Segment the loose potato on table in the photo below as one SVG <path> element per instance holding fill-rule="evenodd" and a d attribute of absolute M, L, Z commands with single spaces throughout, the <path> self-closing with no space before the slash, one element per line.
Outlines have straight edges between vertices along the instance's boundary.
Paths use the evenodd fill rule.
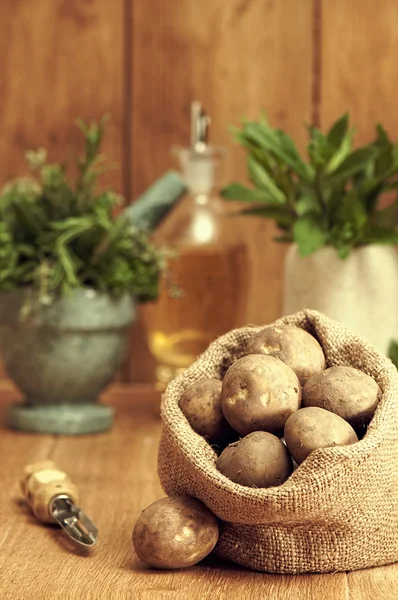
<path fill-rule="evenodd" d="M 354 368 L 345 366 L 335 366 L 315 375 L 308 380 L 303 389 L 303 406 L 309 407 L 314 406 L 326 409 L 338 415 L 357 429 L 364 425 L 368 425 L 374 414 L 380 398 L 381 391 L 377 383 L 368 375 Z"/>
<path fill-rule="evenodd" d="M 234 436 L 230 426 L 223 415 L 221 403 L 221 397 L 222 381 L 211 378 L 206 378 L 197 381 L 187 388 L 180 397 L 179 406 L 193 429 L 199 434 L 206 438 L 210 443 L 215 444 L 223 445 L 232 439 Z"/>
<path fill-rule="evenodd" d="M 189 567 L 197 563 L 207 556 L 213 549 L 218 541 L 219 529 L 217 520 L 213 513 L 203 504 L 199 500 L 186 496 L 176 496 L 163 498 L 153 503 L 142 512 L 136 523 L 133 534 L 133 543 L 137 555 L 150 566 L 166 569 Z"/>
<path fill-rule="evenodd" d="M 282 435 L 284 425 L 289 416 L 301 406 L 301 387 L 297 377 L 290 367 L 277 358 L 257 354 L 246 356 L 235 362 L 227 371 L 222 386 L 222 410 L 231 427 L 243 436 L 255 431 L 265 431 L 278 435 Z"/>
<path fill-rule="evenodd" d="M 322 348 L 317 340 L 310 334 L 299 327 L 286 325 L 275 325 L 267 327 L 251 337 L 246 346 L 245 354 L 261 354 L 278 358 L 288 365 L 297 375 L 302 385 L 313 375 L 320 372 L 325 369 L 326 363 L 325 357 Z"/>
<path fill-rule="evenodd" d="M 221 454 L 216 464 L 218 470 L 231 480 L 244 486 L 259 488 L 277 486 L 284 482 L 292 472 L 293 464 L 286 447 L 276 436 L 266 432 L 256 431 L 243 438 L 239 441 L 229 445 Z"/>
<path fill-rule="evenodd" d="M 357 442 L 358 438 L 353 428 L 347 422 L 337 415 L 330 412 L 322 408 L 314 407 L 308 407 L 301 409 L 290 416 L 286 423 L 284 431 L 284 435 L 288 450 L 297 464 L 301 464 L 314 449 L 343 445 L 348 445 Z"/>

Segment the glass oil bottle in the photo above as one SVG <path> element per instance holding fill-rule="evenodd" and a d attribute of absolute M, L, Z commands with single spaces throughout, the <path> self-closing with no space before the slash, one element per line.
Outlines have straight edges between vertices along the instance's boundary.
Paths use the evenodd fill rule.
<path fill-rule="evenodd" d="M 191 104 L 191 145 L 187 148 L 175 148 L 173 152 L 180 162 L 183 179 L 189 191 L 173 208 L 158 228 L 154 237 L 156 242 L 171 249 L 174 256 L 170 261 L 168 270 L 161 282 L 159 299 L 154 303 L 146 305 L 143 314 L 150 349 L 157 362 L 156 376 L 159 389 L 163 389 L 174 377 L 190 365 L 208 346 L 215 338 L 244 323 L 248 288 L 248 264 L 246 247 L 239 238 L 233 219 L 225 213 L 224 202 L 216 195 L 216 172 L 224 156 L 224 149 L 207 143 L 209 118 L 198 101 Z"/>

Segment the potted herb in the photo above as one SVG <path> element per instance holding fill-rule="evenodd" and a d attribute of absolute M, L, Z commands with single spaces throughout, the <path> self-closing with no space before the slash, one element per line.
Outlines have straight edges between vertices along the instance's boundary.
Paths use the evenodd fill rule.
<path fill-rule="evenodd" d="M 15 180 L 6 185 L 0 195 L 0 341 L 6 369 L 25 397 L 25 404 L 13 406 L 9 414 L 9 424 L 18 429 L 54 433 L 74 434 L 104 430 L 112 423 L 112 408 L 97 403 L 98 395 L 113 378 L 122 361 L 136 304 L 156 297 L 163 256 L 148 240 L 146 233 L 134 227 L 126 215 L 112 216 L 119 199 L 113 190 L 97 190 L 98 178 L 103 169 L 104 158 L 98 153 L 105 127 L 103 121 L 99 124 L 79 124 L 85 138 L 85 153 L 77 159 L 77 177 L 67 177 L 64 166 L 46 163 L 46 151 L 29 152 L 27 156 L 34 176 Z"/>
<path fill-rule="evenodd" d="M 325 135 L 316 127 L 309 127 L 308 158 L 301 157 L 291 138 L 283 131 L 272 128 L 264 117 L 257 122 L 244 122 L 242 129 L 235 131 L 236 140 L 247 150 L 248 170 L 252 188 L 234 182 L 223 190 L 224 199 L 244 202 L 250 205 L 243 210 L 243 214 L 273 219 L 281 232 L 276 241 L 293 243 L 287 254 L 285 266 L 284 315 L 305 308 L 317 309 L 342 322 L 386 352 L 389 341 L 398 331 L 398 259 L 394 246 L 398 240 L 398 203 L 396 199 L 385 208 L 380 207 L 382 195 L 398 189 L 398 146 L 394 145 L 382 127 L 378 124 L 373 142 L 353 150 L 354 129 L 350 129 L 348 115 L 343 115 Z"/>

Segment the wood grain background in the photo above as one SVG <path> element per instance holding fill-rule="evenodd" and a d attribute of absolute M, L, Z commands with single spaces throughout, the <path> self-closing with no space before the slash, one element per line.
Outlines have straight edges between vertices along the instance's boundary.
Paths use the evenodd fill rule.
<path fill-rule="evenodd" d="M 243 152 L 232 145 L 227 127 L 245 115 L 255 118 L 264 107 L 272 123 L 288 130 L 302 150 L 305 143 L 305 123 L 315 122 L 325 128 L 344 111 L 350 111 L 360 141 L 368 140 L 378 119 L 398 138 L 396 58 L 398 47 L 398 1 L 380 0 L 375 11 L 375 0 L 203 0 L 111 0 L 0 0 L 0 183 L 24 171 L 24 150 L 45 145 L 54 159 L 60 159 L 79 138 L 73 121 L 78 117 L 93 119 L 108 111 L 112 116 L 104 149 L 110 158 L 121 166 L 108 180 L 131 201 L 173 164 L 169 152 L 171 145 L 188 142 L 189 128 L 188 111 L 191 100 L 200 98 L 212 117 L 211 141 L 230 146 L 229 157 L 224 174 L 225 180 L 246 176 Z M 253 275 L 246 322 L 267 323 L 280 315 L 284 247 L 273 243 L 273 225 L 254 219 L 241 220 L 241 228 L 250 249 Z M 153 364 L 144 341 L 140 321 L 133 327 L 131 354 L 122 374 L 124 380 L 149 381 L 153 379 Z"/>

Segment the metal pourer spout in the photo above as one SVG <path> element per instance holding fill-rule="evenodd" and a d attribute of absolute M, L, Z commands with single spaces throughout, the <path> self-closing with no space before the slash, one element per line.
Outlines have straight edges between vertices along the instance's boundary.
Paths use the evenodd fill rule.
<path fill-rule="evenodd" d="M 191 102 L 191 146 L 194 151 L 201 153 L 205 151 L 208 143 L 208 131 L 211 121 L 210 117 L 203 108 L 202 104 L 198 101 Z"/>

